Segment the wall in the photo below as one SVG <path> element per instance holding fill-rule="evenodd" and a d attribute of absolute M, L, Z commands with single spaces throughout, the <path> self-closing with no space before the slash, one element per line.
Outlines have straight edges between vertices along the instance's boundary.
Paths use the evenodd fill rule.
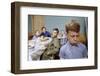
<path fill-rule="evenodd" d="M 69 16 L 46 16 L 44 17 L 45 21 L 45 26 L 46 26 L 48 31 L 52 32 L 53 27 L 54 28 L 58 28 L 60 32 L 63 31 L 65 31 L 65 25 L 72 21 L 72 20 L 76 20 L 80 25 L 81 29 L 80 27 L 80 32 L 83 33 L 85 32 L 84 28 L 86 24 L 85 23 L 85 18 L 87 17 L 77 17 L 71 16 L 73 17 Z"/>
<path fill-rule="evenodd" d="M 35 29 L 36 27 L 39 31 L 39 28 L 43 27 L 40 25 L 44 25 L 49 32 L 53 32 L 51 31 L 55 28 L 58 28 L 60 32 L 63 31 L 67 31 L 65 29 L 65 25 L 69 23 L 73 20 L 77 21 L 80 25 L 80 32 L 84 34 L 85 34 L 86 30 L 85 27 L 89 26 L 86 24 L 88 24 L 88 20 L 85 20 L 89 18 L 85 17 L 81 17 L 69 16 L 53 16 L 41 15 L 40 17 L 37 17 L 37 20 L 35 16 L 35 21 L 33 23 L 34 23 L 33 26 L 36 26 L 32 28 L 32 20 L 31 16 L 29 14 L 28 19 L 28 32 L 32 32 L 32 29 L 36 30 Z M 38 18 L 42 17 L 41 16 L 43 16 L 42 20 Z"/>
<path fill-rule="evenodd" d="M 99 69 L 100 71 L 100 60 L 99 58 L 98 61 L 98 70 L 89 70 L 73 71 L 57 72 L 49 73 L 45 73 L 31 74 L 27 74 L 15 75 L 11 73 L 10 74 L 10 69 L 11 65 L 10 67 L 11 53 L 11 15 L 10 4 L 12 1 L 16 1 L 14 0 L 1 0 L 0 3 L 0 11 L 1 9 L 0 14 L 0 76 L 56 76 L 54 75 L 59 76 L 92 76 L 96 75 L 94 76 L 99 76 L 100 72 Z M 68 4 L 81 5 L 96 6 L 98 6 L 99 7 L 98 10 L 98 18 L 100 21 L 100 9 L 99 3 L 100 5 L 100 0 L 15 0 L 17 1 L 36 2 L 52 3 L 61 4 Z M 100 33 L 100 23 L 98 20 L 98 33 Z M 100 45 L 100 34 L 98 37 L 98 45 L 99 47 Z M 98 59 L 99 57 L 100 59 L 100 53 L 99 49 L 100 50 L 98 46 Z"/>
<path fill-rule="evenodd" d="M 32 32 L 32 19 L 30 15 L 28 17 L 28 32 Z"/>

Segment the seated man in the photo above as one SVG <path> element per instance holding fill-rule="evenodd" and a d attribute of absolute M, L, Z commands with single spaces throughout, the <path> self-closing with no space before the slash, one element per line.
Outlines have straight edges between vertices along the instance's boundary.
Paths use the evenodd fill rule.
<path fill-rule="evenodd" d="M 67 43 L 61 47 L 59 55 L 60 59 L 74 59 L 83 58 L 87 58 L 88 57 L 87 54 L 87 49 L 85 45 L 80 42 L 79 41 L 79 36 L 80 28 L 80 24 L 74 21 L 71 22 L 71 23 L 66 26 L 67 37 L 68 39 Z"/>
<path fill-rule="evenodd" d="M 59 59 L 57 58 L 58 56 L 57 57 L 60 47 L 60 42 L 58 38 L 57 37 L 59 32 L 58 28 L 54 28 L 56 29 L 53 29 L 52 38 L 52 40 L 45 51 L 44 52 L 41 57 L 41 60 L 48 60 Z"/>

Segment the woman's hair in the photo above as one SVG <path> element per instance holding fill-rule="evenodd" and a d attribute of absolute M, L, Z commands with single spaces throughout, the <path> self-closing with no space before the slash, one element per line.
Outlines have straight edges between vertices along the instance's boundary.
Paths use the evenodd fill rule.
<path fill-rule="evenodd" d="M 73 19 L 70 23 L 65 26 L 67 34 L 69 31 L 79 32 L 80 30 L 80 24 L 74 20 Z"/>
<path fill-rule="evenodd" d="M 41 29 L 42 30 L 47 28 L 43 26 Z"/>
<path fill-rule="evenodd" d="M 44 36 L 45 38 L 45 34 L 43 33 L 41 33 L 40 36 Z"/>

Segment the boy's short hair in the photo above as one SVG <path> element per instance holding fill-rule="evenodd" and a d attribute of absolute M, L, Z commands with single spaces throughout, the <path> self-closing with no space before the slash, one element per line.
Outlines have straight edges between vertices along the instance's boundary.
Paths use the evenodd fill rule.
<path fill-rule="evenodd" d="M 53 30 L 58 32 L 56 33 L 59 33 L 59 29 L 57 28 L 54 28 Z"/>
<path fill-rule="evenodd" d="M 72 21 L 64 27 L 66 27 L 66 32 L 68 33 L 70 31 L 79 32 L 80 30 L 80 24 L 77 22 L 73 20 Z"/>

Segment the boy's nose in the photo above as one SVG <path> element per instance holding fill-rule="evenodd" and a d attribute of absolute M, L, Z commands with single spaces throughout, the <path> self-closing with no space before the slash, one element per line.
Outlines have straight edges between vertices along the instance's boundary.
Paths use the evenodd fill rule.
<path fill-rule="evenodd" d="M 77 39 L 77 37 L 74 37 L 75 42 Z"/>

